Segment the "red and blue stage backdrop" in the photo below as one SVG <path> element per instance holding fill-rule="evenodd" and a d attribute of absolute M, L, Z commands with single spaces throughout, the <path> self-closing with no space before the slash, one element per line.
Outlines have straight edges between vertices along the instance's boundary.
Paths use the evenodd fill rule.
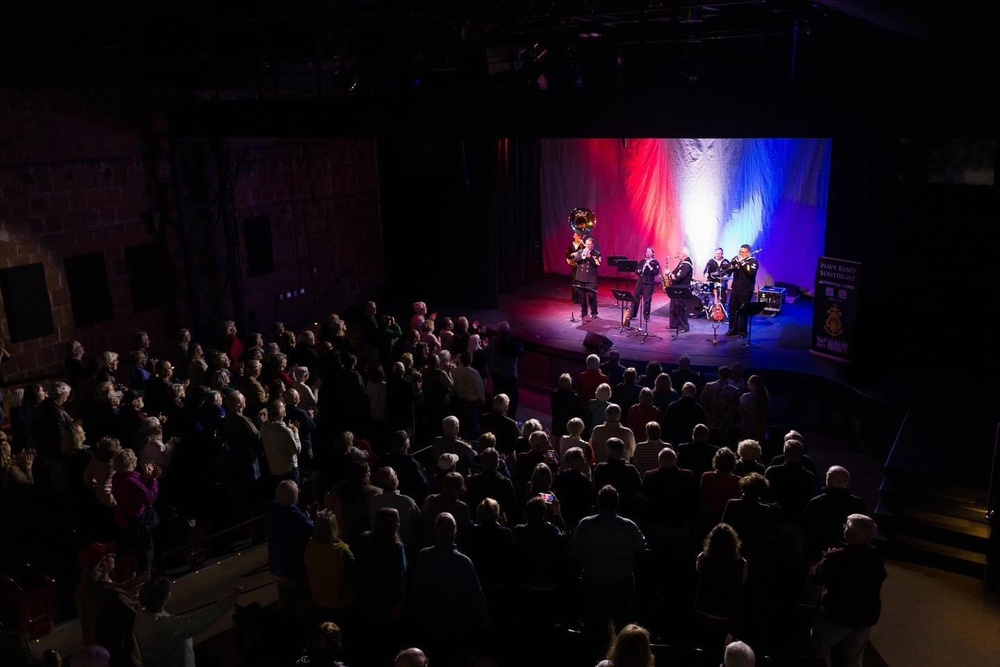
<path fill-rule="evenodd" d="M 830 169 L 831 139 L 545 139 L 542 143 L 541 178 L 542 234 L 545 272 L 566 273 L 565 251 L 572 237 L 568 216 L 574 208 L 585 207 L 594 211 L 597 221 L 593 234 L 603 257 L 617 255 L 640 260 L 647 246 L 653 246 L 662 265 L 671 269 L 677 261 L 670 258 L 685 244 L 691 251 L 697 280 L 718 245 L 730 260 L 744 242 L 760 250 L 758 287 L 780 283 L 797 286 L 805 293 L 812 294 L 817 258 L 824 254 Z M 614 269 L 606 265 L 601 275 L 614 277 Z"/>

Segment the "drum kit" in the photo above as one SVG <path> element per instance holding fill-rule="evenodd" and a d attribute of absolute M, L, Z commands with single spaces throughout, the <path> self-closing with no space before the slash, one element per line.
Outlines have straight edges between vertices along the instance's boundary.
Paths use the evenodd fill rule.
<path fill-rule="evenodd" d="M 728 318 L 722 298 L 722 279 L 709 281 L 702 281 L 692 280 L 690 288 L 695 298 L 689 302 L 689 316 L 696 317 L 703 315 L 710 321 L 720 322 Z"/>

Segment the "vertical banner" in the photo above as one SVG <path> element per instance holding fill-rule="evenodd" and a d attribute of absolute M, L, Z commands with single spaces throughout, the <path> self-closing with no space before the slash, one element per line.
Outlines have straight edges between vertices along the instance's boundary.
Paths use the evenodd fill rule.
<path fill-rule="evenodd" d="M 851 362 L 855 337 L 860 263 L 836 258 L 819 257 L 815 282 L 813 323 L 810 353 L 846 363 Z"/>

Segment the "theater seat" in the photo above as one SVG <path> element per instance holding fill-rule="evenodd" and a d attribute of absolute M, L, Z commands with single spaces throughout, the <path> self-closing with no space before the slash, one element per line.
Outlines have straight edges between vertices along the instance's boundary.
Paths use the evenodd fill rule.
<path fill-rule="evenodd" d="M 23 585 L 4 575 L 0 575 L 0 619 L 16 628 L 30 639 L 34 639 L 47 635 L 52 631 L 58 616 L 58 604 L 54 580 L 31 567 L 22 569 L 27 574 L 22 579 Z"/>

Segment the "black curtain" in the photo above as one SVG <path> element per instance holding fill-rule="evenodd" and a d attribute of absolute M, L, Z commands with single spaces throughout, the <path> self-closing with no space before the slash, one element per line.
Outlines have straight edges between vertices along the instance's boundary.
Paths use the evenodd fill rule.
<path fill-rule="evenodd" d="M 496 244 L 500 270 L 498 278 L 500 294 L 511 292 L 542 275 L 541 230 L 539 188 L 540 140 L 535 138 L 497 139 L 494 181 L 494 193 L 492 198 L 493 214 L 497 220 L 496 229 L 497 233 Z"/>

